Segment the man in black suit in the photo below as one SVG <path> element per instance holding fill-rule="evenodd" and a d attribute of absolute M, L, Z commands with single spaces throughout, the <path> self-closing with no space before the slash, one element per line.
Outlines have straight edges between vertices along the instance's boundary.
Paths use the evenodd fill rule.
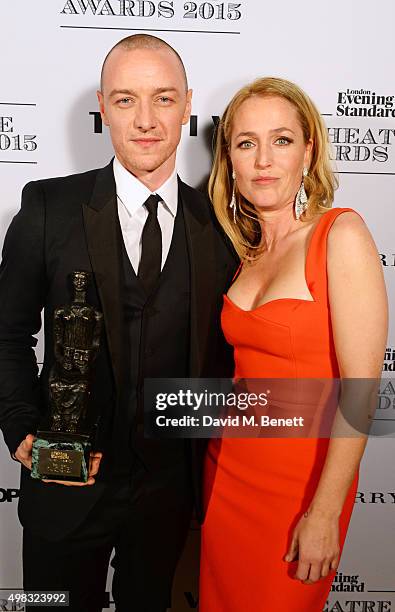
<path fill-rule="evenodd" d="M 96 612 L 101 610 L 110 555 L 115 548 L 113 590 L 117 612 L 163 612 L 170 604 L 171 581 L 188 532 L 193 497 L 198 498 L 200 467 L 198 447 L 183 440 L 144 440 L 142 421 L 142 393 L 144 378 L 231 376 L 232 358 L 220 330 L 219 319 L 222 297 L 237 265 L 233 253 L 219 232 L 206 198 L 176 177 L 175 161 L 182 125 L 188 122 L 191 109 L 191 96 L 181 58 L 166 42 L 151 36 L 135 35 L 121 41 L 111 50 L 104 63 L 98 96 L 103 122 L 109 127 L 116 158 L 106 167 L 81 174 L 29 183 L 23 190 L 21 209 L 12 221 L 5 240 L 0 275 L 0 424 L 11 455 L 22 463 L 19 515 L 23 527 L 24 589 L 29 590 L 70 590 L 71 611 Z M 99 419 L 88 484 L 84 486 L 54 481 L 43 482 L 30 477 L 32 443 L 39 423 L 48 406 L 48 376 L 54 361 L 53 312 L 59 305 L 70 303 L 69 277 L 74 270 L 90 270 L 93 280 L 88 288 L 87 301 L 104 313 L 104 325 L 99 354 L 95 362 L 91 400 Z M 40 329 L 42 308 L 44 312 L 45 355 L 42 371 L 38 379 L 33 337 Z"/>

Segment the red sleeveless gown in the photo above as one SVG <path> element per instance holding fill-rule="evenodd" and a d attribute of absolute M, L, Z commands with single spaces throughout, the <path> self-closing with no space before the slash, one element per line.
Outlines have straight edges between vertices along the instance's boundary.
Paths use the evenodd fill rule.
<path fill-rule="evenodd" d="M 297 562 L 284 562 L 295 524 L 307 509 L 317 486 L 328 448 L 328 438 L 288 438 L 234 439 L 210 440 L 205 462 L 204 491 L 206 514 L 202 530 L 200 590 L 200 612 L 322 612 L 335 572 L 311 586 L 291 578 L 297 569 Z M 326 250 L 328 233 L 336 217 L 349 209 L 335 208 L 323 214 L 311 236 L 305 264 L 305 276 L 313 301 L 289 298 L 273 300 L 249 311 L 241 310 L 225 295 L 222 316 L 222 326 L 227 341 L 234 346 L 235 378 L 336 378 L 339 374 L 330 322 L 327 283 Z M 340 543 L 343 547 L 354 502 L 357 485 L 357 475 L 347 495 L 340 521 Z"/>

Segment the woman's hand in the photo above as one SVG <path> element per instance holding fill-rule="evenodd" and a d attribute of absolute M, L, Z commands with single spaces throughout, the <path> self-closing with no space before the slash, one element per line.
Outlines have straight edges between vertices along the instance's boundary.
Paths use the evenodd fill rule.
<path fill-rule="evenodd" d="M 286 556 L 285 561 L 289 562 L 298 560 L 298 566 L 294 578 L 301 581 L 305 584 L 311 584 L 328 575 L 330 570 L 334 570 L 338 567 L 340 550 L 339 541 L 339 530 L 338 517 L 326 515 L 317 510 L 311 509 L 300 519 L 294 530 L 292 540 Z"/>

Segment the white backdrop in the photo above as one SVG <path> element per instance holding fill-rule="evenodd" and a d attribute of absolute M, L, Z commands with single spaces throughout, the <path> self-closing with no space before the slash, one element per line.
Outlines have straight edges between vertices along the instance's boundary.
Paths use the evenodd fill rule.
<path fill-rule="evenodd" d="M 240 86 L 259 76 L 274 75 L 294 80 L 310 94 L 325 117 L 333 144 L 340 181 L 335 205 L 352 207 L 361 212 L 372 232 L 381 254 L 391 306 L 395 296 L 394 192 L 395 182 L 395 83 L 393 75 L 395 5 L 392 0 L 382 0 L 374 6 L 369 0 L 298 0 L 219 2 L 181 2 L 177 0 L 3 0 L 0 9 L 2 32 L 0 39 L 1 72 L 0 87 L 0 241 L 20 202 L 20 189 L 29 180 L 78 172 L 106 164 L 113 153 L 107 132 L 100 133 L 95 95 L 101 63 L 108 49 L 119 39 L 136 31 L 148 31 L 163 37 L 179 51 L 185 62 L 194 93 L 192 122 L 185 127 L 178 158 L 178 171 L 185 181 L 197 187 L 209 173 L 212 117 L 220 115 L 231 96 Z M 395 610 L 395 526 L 394 441 L 392 437 L 371 439 L 362 465 L 360 487 L 338 578 L 327 608 L 328 612 Z M 20 548 L 21 534 L 16 515 L 19 480 L 17 464 L 10 461 L 4 444 L 0 446 L 0 589 L 21 587 Z M 185 578 L 177 605 L 173 609 L 182 612 L 195 608 L 196 591 L 192 579 Z M 395 393 L 390 389 L 377 414 L 385 427 L 395 428 Z M 395 369 L 395 318 L 393 309 L 384 368 L 388 377 Z"/>

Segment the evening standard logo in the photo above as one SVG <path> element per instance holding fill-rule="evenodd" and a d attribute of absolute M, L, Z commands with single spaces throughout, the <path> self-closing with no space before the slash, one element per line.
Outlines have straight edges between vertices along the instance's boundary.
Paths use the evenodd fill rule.
<path fill-rule="evenodd" d="M 392 151 L 395 140 L 395 130 L 389 122 L 395 117 L 395 95 L 389 95 L 383 92 L 378 92 L 368 89 L 347 89 L 337 92 L 335 117 L 342 118 L 336 126 L 333 119 L 328 119 L 328 133 L 334 149 L 334 161 L 339 162 L 351 162 L 352 165 L 339 166 L 339 171 L 349 171 L 354 169 L 359 171 L 373 172 L 378 174 L 383 173 L 384 164 L 391 163 Z"/>
<path fill-rule="evenodd" d="M 79 15 L 105 17 L 124 17 L 172 19 L 201 20 L 216 23 L 230 21 L 239 21 L 242 17 L 242 2 L 191 2 L 177 3 L 173 0 L 66 0 L 61 11 L 61 15 Z"/>
<path fill-rule="evenodd" d="M 332 592 L 365 592 L 365 582 L 360 580 L 358 575 L 346 575 L 341 572 L 337 572 L 332 584 L 331 589 Z"/>
<path fill-rule="evenodd" d="M 338 92 L 337 107 L 336 111 L 337 116 L 358 117 L 395 118 L 395 95 L 382 95 L 370 90 L 359 89 L 355 90 L 351 89 Z"/>

